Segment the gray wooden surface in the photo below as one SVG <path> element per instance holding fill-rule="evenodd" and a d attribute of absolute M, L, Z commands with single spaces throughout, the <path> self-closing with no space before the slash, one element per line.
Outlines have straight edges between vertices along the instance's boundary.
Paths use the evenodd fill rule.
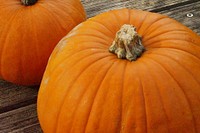
<path fill-rule="evenodd" d="M 15 85 L 2 80 L 0 80 L 0 133 L 10 133 L 8 132 L 17 133 L 41 133 L 42 131 L 38 122 L 36 108 L 37 107 L 36 103 L 39 86 L 28 87 L 20 86 Z M 167 15 L 175 19 L 188 27 L 200 35 L 200 0 L 81 0 L 84 6 L 87 13 L 88 18 L 92 17 L 100 13 L 110 10 L 122 8 L 133 8 L 140 9 L 163 14 Z M 188 17 L 187 14 L 192 14 L 192 17 Z"/>

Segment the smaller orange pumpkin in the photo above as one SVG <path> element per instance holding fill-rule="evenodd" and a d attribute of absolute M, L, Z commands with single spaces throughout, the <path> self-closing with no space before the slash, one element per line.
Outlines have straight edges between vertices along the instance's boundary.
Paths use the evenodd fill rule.
<path fill-rule="evenodd" d="M 41 126 L 44 132 L 49 133 L 133 133 L 178 133 L 200 133 L 200 38 L 197 34 L 178 22 L 165 16 L 159 14 L 138 10 L 121 9 L 112 11 L 99 15 L 84 22 L 75 28 L 65 37 L 58 44 L 52 54 L 47 66 L 40 88 L 38 98 L 38 115 Z M 129 60 L 123 59 L 118 59 L 117 56 L 120 58 L 126 58 Z"/>
<path fill-rule="evenodd" d="M 40 83 L 48 60 L 49 56 L 54 48 L 61 38 L 65 35 L 74 27 L 78 24 L 86 19 L 86 16 L 82 5 L 79 0 L 27 0 L 1 0 L 0 3 L 0 61 L 0 77 L 6 80 L 17 84 L 28 85 L 35 85 Z"/>

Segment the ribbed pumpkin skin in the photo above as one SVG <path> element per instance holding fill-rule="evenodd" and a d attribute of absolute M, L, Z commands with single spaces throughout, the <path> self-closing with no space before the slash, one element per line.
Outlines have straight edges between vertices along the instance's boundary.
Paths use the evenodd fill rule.
<path fill-rule="evenodd" d="M 141 133 L 200 133 L 200 37 L 189 29 L 178 22 L 165 16 L 144 11 L 136 10 L 120 9 L 101 14 L 84 22 L 76 27 L 65 37 L 57 45 L 50 58 L 40 87 L 38 99 L 38 110 L 39 120 L 42 128 L 45 133 Z M 127 60 L 118 59 L 116 55 L 108 52 L 108 49 L 114 39 L 116 33 L 123 24 L 131 24 L 137 27 L 137 31 L 142 37 L 144 45 L 146 49 L 142 56 L 135 61 L 131 62 Z"/>
<path fill-rule="evenodd" d="M 79 0 L 39 0 L 35 5 L 29 6 L 25 6 L 21 4 L 20 0 L 1 0 L 0 3 L 0 61 L 0 77 L 6 80 L 17 84 L 28 85 L 34 85 L 40 83 L 49 57 L 53 49 L 58 42 L 63 37 L 74 27 L 78 24 L 86 19 L 86 16 L 83 8 Z"/>

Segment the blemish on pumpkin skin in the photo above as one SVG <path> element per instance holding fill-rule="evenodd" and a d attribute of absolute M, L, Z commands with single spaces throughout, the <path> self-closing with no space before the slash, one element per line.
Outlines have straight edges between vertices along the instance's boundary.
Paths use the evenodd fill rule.
<path fill-rule="evenodd" d="M 49 78 L 48 76 L 47 78 L 45 78 L 43 82 L 45 85 L 48 84 Z"/>
<path fill-rule="evenodd" d="M 83 101 L 83 105 L 85 105 L 89 102 L 86 100 L 85 100 Z"/>
<path fill-rule="evenodd" d="M 77 34 L 75 33 L 77 32 L 73 32 L 69 33 L 66 37 L 67 38 L 69 38 Z"/>
<path fill-rule="evenodd" d="M 76 27 L 71 30 L 71 32 L 70 32 L 62 39 L 61 39 L 57 45 L 57 47 L 59 50 L 59 51 L 63 49 L 66 45 L 67 43 L 67 39 L 71 37 L 76 35 L 78 33 L 74 32 L 83 24 L 81 22 L 80 24 L 76 26 Z"/>
<path fill-rule="evenodd" d="M 97 51 L 97 49 L 93 48 L 89 49 L 92 51 Z"/>
<path fill-rule="evenodd" d="M 57 48 L 57 52 L 61 52 L 67 44 L 67 39 L 64 39 L 58 43 Z"/>

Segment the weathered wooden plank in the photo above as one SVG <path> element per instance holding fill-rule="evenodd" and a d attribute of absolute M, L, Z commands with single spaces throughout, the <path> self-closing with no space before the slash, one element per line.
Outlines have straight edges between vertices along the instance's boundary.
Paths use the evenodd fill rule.
<path fill-rule="evenodd" d="M 30 105 L 14 110 L 0 114 L 0 132 L 3 133 L 7 133 L 12 131 L 13 132 L 27 132 L 31 131 L 38 132 L 42 132 L 40 127 L 38 123 L 38 120 L 36 110 L 36 104 L 31 104 L 33 105 Z"/>
<path fill-rule="evenodd" d="M 179 7 L 174 8 L 167 10 L 159 12 L 161 13 L 171 17 L 172 18 L 173 18 L 185 25 L 200 35 L 200 0 L 199 2 L 193 3 Z"/>
<path fill-rule="evenodd" d="M 81 0 L 84 6 L 88 16 L 88 18 L 96 15 L 103 12 L 110 10 L 122 8 L 132 8 L 145 10 L 152 11 L 156 12 L 164 10 L 168 10 L 169 8 L 173 8 L 173 7 L 182 5 L 190 3 L 193 3 L 198 1 L 200 0 L 136 0 L 138 1 L 134 0 Z"/>
<path fill-rule="evenodd" d="M 24 127 L 17 130 L 12 131 L 11 133 L 42 133 L 42 131 L 40 127 L 39 123 L 34 124 L 30 125 Z"/>
<path fill-rule="evenodd" d="M 4 112 L 17 108 L 33 103 L 35 103 L 37 99 L 37 95 L 38 89 L 40 87 L 27 87 L 11 84 L 13 83 L 9 83 L 3 80 L 0 80 L 0 113 Z"/>

